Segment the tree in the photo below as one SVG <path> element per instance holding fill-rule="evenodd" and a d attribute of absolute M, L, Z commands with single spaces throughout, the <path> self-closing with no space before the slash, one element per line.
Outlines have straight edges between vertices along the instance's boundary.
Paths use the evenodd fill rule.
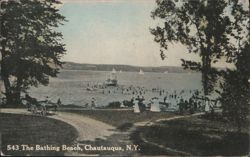
<path fill-rule="evenodd" d="M 184 68 L 188 68 L 202 72 L 202 81 L 205 95 L 207 95 L 214 90 L 215 84 L 218 80 L 223 80 L 219 83 L 222 91 L 215 90 L 220 94 L 223 112 L 223 115 L 237 124 L 239 132 L 240 131 L 242 124 L 246 119 L 249 109 L 249 101 L 250 93 L 248 80 L 250 77 L 250 3 L 248 10 L 245 10 L 242 3 L 237 0 L 231 0 L 227 1 L 221 0 L 216 1 L 212 0 L 193 0 L 189 1 L 173 0 L 156 0 L 158 6 L 152 13 L 153 18 L 159 17 L 159 18 L 164 20 L 164 27 L 159 26 L 151 30 L 152 34 L 155 35 L 155 41 L 159 43 L 163 49 L 161 51 L 161 55 L 164 59 L 165 55 L 164 50 L 167 50 L 168 44 L 175 42 L 179 42 L 188 47 L 190 53 L 198 53 L 201 57 L 201 61 L 189 61 L 182 59 Z M 212 66 L 212 65 L 224 57 L 227 62 L 235 65 L 235 69 L 218 70 Z"/>
<path fill-rule="evenodd" d="M 26 92 L 29 87 L 33 86 L 37 87 L 39 84 L 46 85 L 49 83 L 49 77 L 56 77 L 62 64 L 60 60 L 65 51 L 64 44 L 61 44 L 62 34 L 55 29 L 60 25 L 62 25 L 65 20 L 63 16 L 58 13 L 59 10 L 55 7 L 61 3 L 56 0 L 9 0 L 1 2 L 0 22 L 0 31 L 1 36 L 0 40 L 1 64 L 1 77 L 4 83 L 5 89 L 5 94 L 8 105 L 15 105 L 20 104 L 20 100 L 21 92 Z"/>
<path fill-rule="evenodd" d="M 188 47 L 189 53 L 196 53 L 201 57 L 201 61 L 186 60 L 182 58 L 183 67 L 202 72 L 202 82 L 204 91 L 204 95 L 210 94 L 213 90 L 219 75 L 218 70 L 212 66 L 214 64 L 224 57 L 227 59 L 227 62 L 233 62 L 235 58 L 234 54 L 235 54 L 240 45 L 235 42 L 239 40 L 235 38 L 245 39 L 243 31 L 244 31 L 243 27 L 246 27 L 245 22 L 247 18 L 246 14 L 237 0 L 228 1 L 220 0 L 215 1 L 213 0 L 192 0 L 188 1 L 182 0 L 156 0 L 157 8 L 152 12 L 152 16 L 154 19 L 159 18 L 164 22 L 164 25 L 151 29 L 151 33 L 155 36 L 155 41 L 161 45 L 161 56 L 163 59 L 166 57 L 165 52 L 167 49 L 169 44 L 176 43 L 180 43 Z M 241 14 L 239 15 L 229 10 L 240 10 Z M 236 30 L 242 34 L 236 35 L 235 33 Z M 232 7 L 236 7 L 235 9 L 231 9 Z"/>
<path fill-rule="evenodd" d="M 233 70 L 228 69 L 226 74 L 225 72 L 224 75 L 225 80 L 221 87 L 223 90 L 221 96 L 223 115 L 225 117 L 231 121 L 237 124 L 238 130 L 240 133 L 242 126 L 242 124 L 246 122 L 247 120 L 247 115 L 249 114 L 250 100 L 250 85 L 249 87 L 250 82 L 248 81 L 250 78 L 250 2 L 249 0 L 248 21 L 247 29 L 248 31 L 248 36 L 246 37 L 246 41 L 243 37 L 242 39 L 240 33 L 236 32 L 235 36 L 238 37 L 238 42 L 242 46 L 236 51 L 235 56 L 235 64 L 236 68 Z M 242 11 L 238 6 L 237 8 L 237 3 L 232 4 L 236 6 L 233 7 L 233 13 L 236 14 L 240 15 Z M 237 17 L 240 18 L 240 16 Z"/>
<path fill-rule="evenodd" d="M 222 115 L 230 121 L 236 124 L 238 129 L 238 132 L 242 132 L 241 131 L 243 124 L 247 122 L 247 117 L 249 113 L 249 97 L 250 95 L 249 86 L 246 85 L 244 79 L 240 77 L 240 73 L 237 71 L 230 71 L 226 80 L 226 83 L 224 84 L 223 93 L 221 94 L 222 110 Z"/>
<path fill-rule="evenodd" d="M 225 81 L 222 85 L 223 90 L 221 94 L 221 99 L 223 115 L 225 117 L 232 122 L 233 122 L 237 125 L 239 133 L 240 132 L 243 124 L 247 121 L 247 116 L 249 113 L 250 92 L 250 88 L 248 80 L 250 77 L 250 46 L 249 44 L 245 46 L 247 47 L 242 48 L 242 52 L 239 56 L 237 60 L 238 60 L 236 64 L 236 70 L 232 70 L 228 69 L 224 76 Z"/>

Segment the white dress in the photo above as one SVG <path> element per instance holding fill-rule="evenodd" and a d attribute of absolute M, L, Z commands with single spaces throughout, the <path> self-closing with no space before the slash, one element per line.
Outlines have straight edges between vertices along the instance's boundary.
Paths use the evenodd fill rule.
<path fill-rule="evenodd" d="M 122 103 L 120 107 L 123 108 L 125 108 L 124 103 Z"/>
<path fill-rule="evenodd" d="M 138 103 L 140 101 L 136 100 L 133 102 L 135 102 L 134 109 L 134 113 L 140 113 L 140 111 Z"/>
<path fill-rule="evenodd" d="M 160 112 L 160 110 L 161 112 L 159 103 L 158 99 L 153 99 L 152 102 L 150 110 L 152 112 Z"/>
<path fill-rule="evenodd" d="M 209 101 L 206 101 L 205 104 L 205 112 L 209 112 L 210 110 Z"/>

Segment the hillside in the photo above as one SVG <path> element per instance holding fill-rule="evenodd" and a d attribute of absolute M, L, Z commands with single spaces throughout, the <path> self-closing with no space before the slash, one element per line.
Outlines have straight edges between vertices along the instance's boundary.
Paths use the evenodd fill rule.
<path fill-rule="evenodd" d="M 63 69 L 68 70 L 86 70 L 103 71 L 110 71 L 114 68 L 118 71 L 124 71 L 137 72 L 141 69 L 145 72 L 165 72 L 167 71 L 171 73 L 171 72 L 180 73 L 193 72 L 189 70 L 185 70 L 181 67 L 173 66 L 169 66 L 151 67 L 145 67 L 126 65 L 122 65 L 104 64 L 83 64 L 70 62 L 66 62 L 63 66 Z"/>

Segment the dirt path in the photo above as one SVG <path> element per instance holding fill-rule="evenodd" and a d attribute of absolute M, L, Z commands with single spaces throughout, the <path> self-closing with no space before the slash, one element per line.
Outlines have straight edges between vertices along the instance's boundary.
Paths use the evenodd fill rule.
<path fill-rule="evenodd" d="M 56 119 L 67 123 L 73 126 L 78 132 L 78 137 L 76 143 L 77 144 L 81 141 L 94 141 L 97 139 L 101 139 L 105 140 L 108 136 L 110 136 L 115 133 L 114 132 L 114 127 L 105 123 L 86 117 L 75 114 L 67 113 L 63 112 L 59 112 L 55 115 L 49 116 L 46 117 Z M 8 113 L 19 114 L 30 115 L 32 114 L 25 109 L 0 109 L 1 114 L 2 113 Z M 82 154 L 79 152 L 68 152 L 70 153 L 66 155 L 85 155 L 87 154 Z"/>
<path fill-rule="evenodd" d="M 138 122 L 133 125 L 140 127 L 138 126 L 147 126 L 154 125 L 156 123 L 163 121 L 167 121 L 174 120 L 182 118 L 187 118 L 189 117 L 202 115 L 205 113 L 194 113 L 196 114 L 188 115 L 184 115 L 176 116 L 165 118 L 158 119 L 154 121 L 150 121 Z"/>
<path fill-rule="evenodd" d="M 106 137 L 111 135 L 112 134 L 113 134 L 114 127 L 105 123 L 86 117 L 75 114 L 58 112 L 56 115 L 48 116 L 46 117 L 63 121 L 75 127 L 78 132 L 79 136 L 77 140 L 78 141 L 88 140 L 89 141 L 93 141 L 97 138 L 105 139 Z M 24 109 L 1 109 L 0 112 L 7 113 L 24 114 L 29 115 L 31 114 Z"/>

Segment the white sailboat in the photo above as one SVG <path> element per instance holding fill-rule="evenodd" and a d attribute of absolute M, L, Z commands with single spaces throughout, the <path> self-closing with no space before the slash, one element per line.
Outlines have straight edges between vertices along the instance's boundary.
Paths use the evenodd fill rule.
<path fill-rule="evenodd" d="M 122 70 L 120 70 L 119 73 L 122 73 Z"/>
<path fill-rule="evenodd" d="M 144 75 L 144 73 L 141 68 L 139 72 L 140 75 Z"/>
<path fill-rule="evenodd" d="M 166 71 L 165 70 L 164 74 L 168 74 L 170 72 Z"/>
<path fill-rule="evenodd" d="M 113 68 L 111 73 L 115 74 L 116 72 L 115 68 Z"/>

